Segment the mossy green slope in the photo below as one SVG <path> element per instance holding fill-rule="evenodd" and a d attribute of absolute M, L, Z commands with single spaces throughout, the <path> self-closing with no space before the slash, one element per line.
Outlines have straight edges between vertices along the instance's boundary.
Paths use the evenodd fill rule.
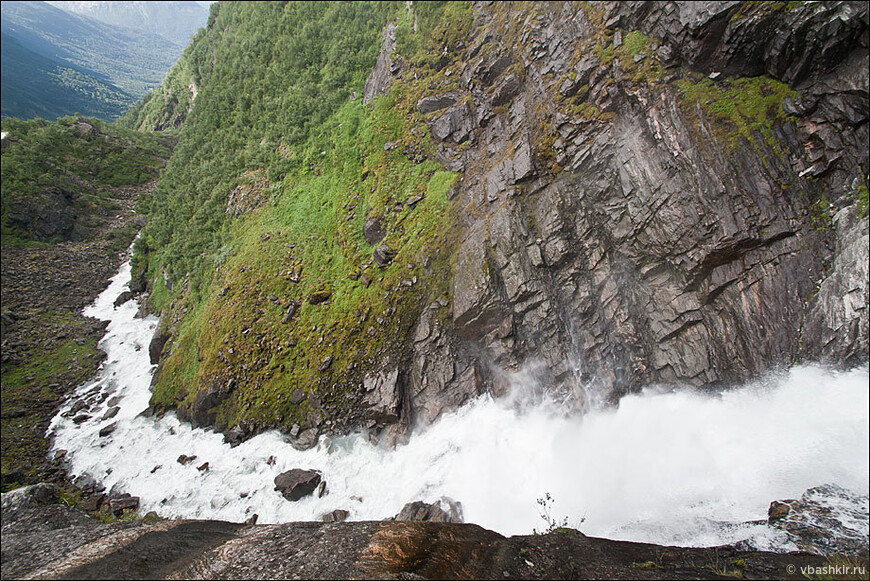
<path fill-rule="evenodd" d="M 363 377 L 402 357 L 411 328 L 425 303 L 448 296 L 453 223 L 447 192 L 457 176 L 436 164 L 426 125 L 416 112 L 415 81 L 399 82 L 390 94 L 364 106 L 359 94 L 378 52 L 383 25 L 397 17 L 408 28 L 404 3 L 229 4 L 214 11 L 209 24 L 168 77 L 169 84 L 195 70 L 198 94 L 179 134 L 179 143 L 155 195 L 152 218 L 138 248 L 136 268 L 148 268 L 152 282 L 151 304 L 164 311 L 164 322 L 174 339 L 165 350 L 152 401 L 158 407 L 178 407 L 185 413 L 206 390 L 219 393 L 212 411 L 216 425 L 224 429 L 240 424 L 253 428 L 311 426 L 330 418 L 345 428 L 365 423 L 359 402 Z M 449 30 L 440 17 L 443 9 L 468 17 L 467 4 L 432 3 L 420 11 L 413 45 L 404 49 L 424 60 L 430 39 Z M 385 238 L 372 246 L 362 235 L 365 218 L 380 219 Z M 379 266 L 373 259 L 374 248 L 382 243 L 396 251 L 390 264 Z M 141 126 L 150 119 L 145 113 L 131 124 Z"/>

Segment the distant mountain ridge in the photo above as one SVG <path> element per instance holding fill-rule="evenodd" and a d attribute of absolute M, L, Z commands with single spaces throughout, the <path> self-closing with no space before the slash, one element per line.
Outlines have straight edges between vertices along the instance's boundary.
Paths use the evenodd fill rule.
<path fill-rule="evenodd" d="M 178 59 L 185 45 L 148 30 L 111 25 L 94 18 L 62 10 L 45 2 L 26 2 L 2 1 L 2 30 L 5 46 L 12 47 L 10 55 L 4 48 L 2 75 L 3 94 L 2 115 L 26 118 L 37 116 L 50 118 L 77 113 L 92 115 L 107 120 L 117 118 L 152 88 L 159 85 L 169 67 Z M 164 16 L 173 8 L 180 11 L 176 21 L 189 27 L 204 25 L 207 15 L 206 7 L 196 4 L 196 14 L 202 19 L 195 24 L 187 2 L 170 2 L 174 7 L 162 6 Z"/>
<path fill-rule="evenodd" d="M 108 119 L 120 116 L 129 108 L 133 97 L 90 73 L 67 66 L 33 51 L 22 45 L 14 36 L 0 33 L 2 48 L 2 61 L 3 79 L 0 87 L 3 114 L 23 118 L 54 118 L 67 111 Z"/>
<path fill-rule="evenodd" d="M 186 1 L 139 1 L 119 2 L 97 1 L 76 1 L 66 2 L 53 0 L 46 3 L 71 13 L 92 18 L 109 25 L 129 28 L 161 36 L 183 47 L 187 44 L 191 36 L 199 27 L 204 25 L 208 16 L 209 10 L 206 6 L 198 2 Z"/>

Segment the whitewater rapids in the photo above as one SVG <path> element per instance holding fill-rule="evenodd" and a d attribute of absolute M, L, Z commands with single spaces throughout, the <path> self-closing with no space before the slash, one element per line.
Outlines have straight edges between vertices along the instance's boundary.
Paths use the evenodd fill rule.
<path fill-rule="evenodd" d="M 89 476 L 109 489 L 140 497 L 140 512 L 157 511 L 160 516 L 241 521 L 256 513 L 261 523 L 315 520 L 335 509 L 349 510 L 349 520 L 380 520 L 394 515 L 410 500 L 433 502 L 444 496 L 461 502 L 465 520 L 506 535 L 526 534 L 547 528 L 536 499 L 551 495 L 550 515 L 592 536 L 683 546 L 712 546 L 747 539 L 759 548 L 786 550 L 793 548 L 784 536 L 762 524 L 745 524 L 765 518 L 771 500 L 799 497 L 808 488 L 831 482 L 864 497 L 870 494 L 870 414 L 868 367 L 841 373 L 817 366 L 803 366 L 717 395 L 650 389 L 623 398 L 617 408 L 595 410 L 581 417 L 562 415 L 550 401 L 528 404 L 521 382 L 510 399 L 495 400 L 486 395 L 414 433 L 408 444 L 389 451 L 372 445 L 362 434 L 326 439 L 310 451 L 297 451 L 277 432 L 264 433 L 234 448 L 212 431 L 191 428 L 169 413 L 158 419 L 139 416 L 149 405 L 152 367 L 147 347 L 159 321 L 155 317 L 135 318 L 139 306 L 134 299 L 114 308 L 114 299 L 129 286 L 130 266 L 128 262 L 84 314 L 110 322 L 100 346 L 109 355 L 95 379 L 81 387 L 54 418 L 48 430 L 53 452 L 64 448 L 71 476 Z M 318 469 L 328 484 L 329 494 L 289 503 L 274 488 L 273 477 L 291 468 Z M 68 410 L 77 399 L 91 399 L 91 418 L 76 425 Z M 111 402 L 121 408 L 115 417 L 101 421 Z M 116 421 L 115 432 L 100 438 L 99 430 Z M 197 458 L 184 466 L 176 460 L 181 454 Z M 208 470 L 196 469 L 208 461 Z"/>

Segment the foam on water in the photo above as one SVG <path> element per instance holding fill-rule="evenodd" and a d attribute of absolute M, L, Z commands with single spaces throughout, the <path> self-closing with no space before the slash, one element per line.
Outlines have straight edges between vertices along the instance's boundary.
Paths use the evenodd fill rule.
<path fill-rule="evenodd" d="M 382 519 L 396 514 L 406 502 L 449 497 L 462 502 L 465 520 L 505 534 L 528 534 L 544 527 L 536 500 L 549 492 L 555 500 L 551 515 L 581 529 L 589 535 L 666 544 L 708 546 L 749 538 L 760 548 L 793 549 L 782 534 L 750 521 L 764 519 L 770 500 L 799 497 L 805 489 L 832 482 L 863 496 L 870 492 L 870 434 L 867 368 L 841 373 L 810 365 L 714 396 L 685 391 L 650 390 L 623 398 L 618 408 L 595 410 L 581 417 L 563 415 L 551 401 L 528 402 L 521 383 L 512 398 L 497 401 L 486 395 L 413 435 L 409 443 L 394 450 L 379 449 L 361 435 L 321 440 L 317 447 L 300 453 L 275 432 L 264 433 L 232 449 L 214 432 L 189 427 L 170 413 L 159 419 L 138 416 L 148 405 L 151 373 L 147 346 L 158 324 L 155 317 L 135 318 L 138 305 L 132 300 L 116 308 L 112 303 L 130 279 L 130 266 L 126 263 L 107 289 L 84 314 L 111 321 L 101 346 L 109 355 L 96 380 L 79 388 L 76 399 L 92 398 L 91 419 L 78 424 L 62 414 L 74 403 L 72 399 L 52 421 L 53 449 L 67 449 L 71 474 L 90 476 L 107 486 L 141 497 L 140 511 L 154 510 L 166 517 L 211 518 L 240 521 L 257 512 L 260 523 L 319 519 L 322 514 L 338 508 L 349 510 L 351 520 Z M 293 467 L 321 470 L 330 494 L 289 503 L 274 488 L 274 476 Z M 100 420 L 113 396 L 121 396 L 117 417 Z M 117 420 L 113 434 L 100 438 L 99 430 Z M 185 466 L 175 460 L 183 454 L 197 458 Z M 196 470 L 207 461 L 209 470 Z"/>

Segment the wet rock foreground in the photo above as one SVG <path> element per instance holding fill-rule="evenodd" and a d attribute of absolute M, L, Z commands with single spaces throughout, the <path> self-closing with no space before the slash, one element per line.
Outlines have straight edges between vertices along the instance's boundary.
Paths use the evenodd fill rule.
<path fill-rule="evenodd" d="M 679 548 L 593 538 L 571 529 L 561 529 L 544 535 L 506 537 L 472 524 L 408 521 L 322 523 L 302 522 L 268 525 L 246 525 L 221 521 L 171 520 L 100 523 L 76 508 L 53 503 L 57 495 L 50 485 L 36 485 L 2 495 L 2 579 L 131 579 L 152 578 L 175 579 L 264 579 L 289 578 L 326 579 L 376 578 L 387 579 L 536 579 L 547 578 L 572 579 L 698 579 L 725 576 L 745 578 L 803 578 L 802 572 L 830 565 L 829 558 L 804 553 L 780 554 L 740 550 L 733 547 L 703 548 Z M 866 558 L 853 561 L 866 569 Z"/>

